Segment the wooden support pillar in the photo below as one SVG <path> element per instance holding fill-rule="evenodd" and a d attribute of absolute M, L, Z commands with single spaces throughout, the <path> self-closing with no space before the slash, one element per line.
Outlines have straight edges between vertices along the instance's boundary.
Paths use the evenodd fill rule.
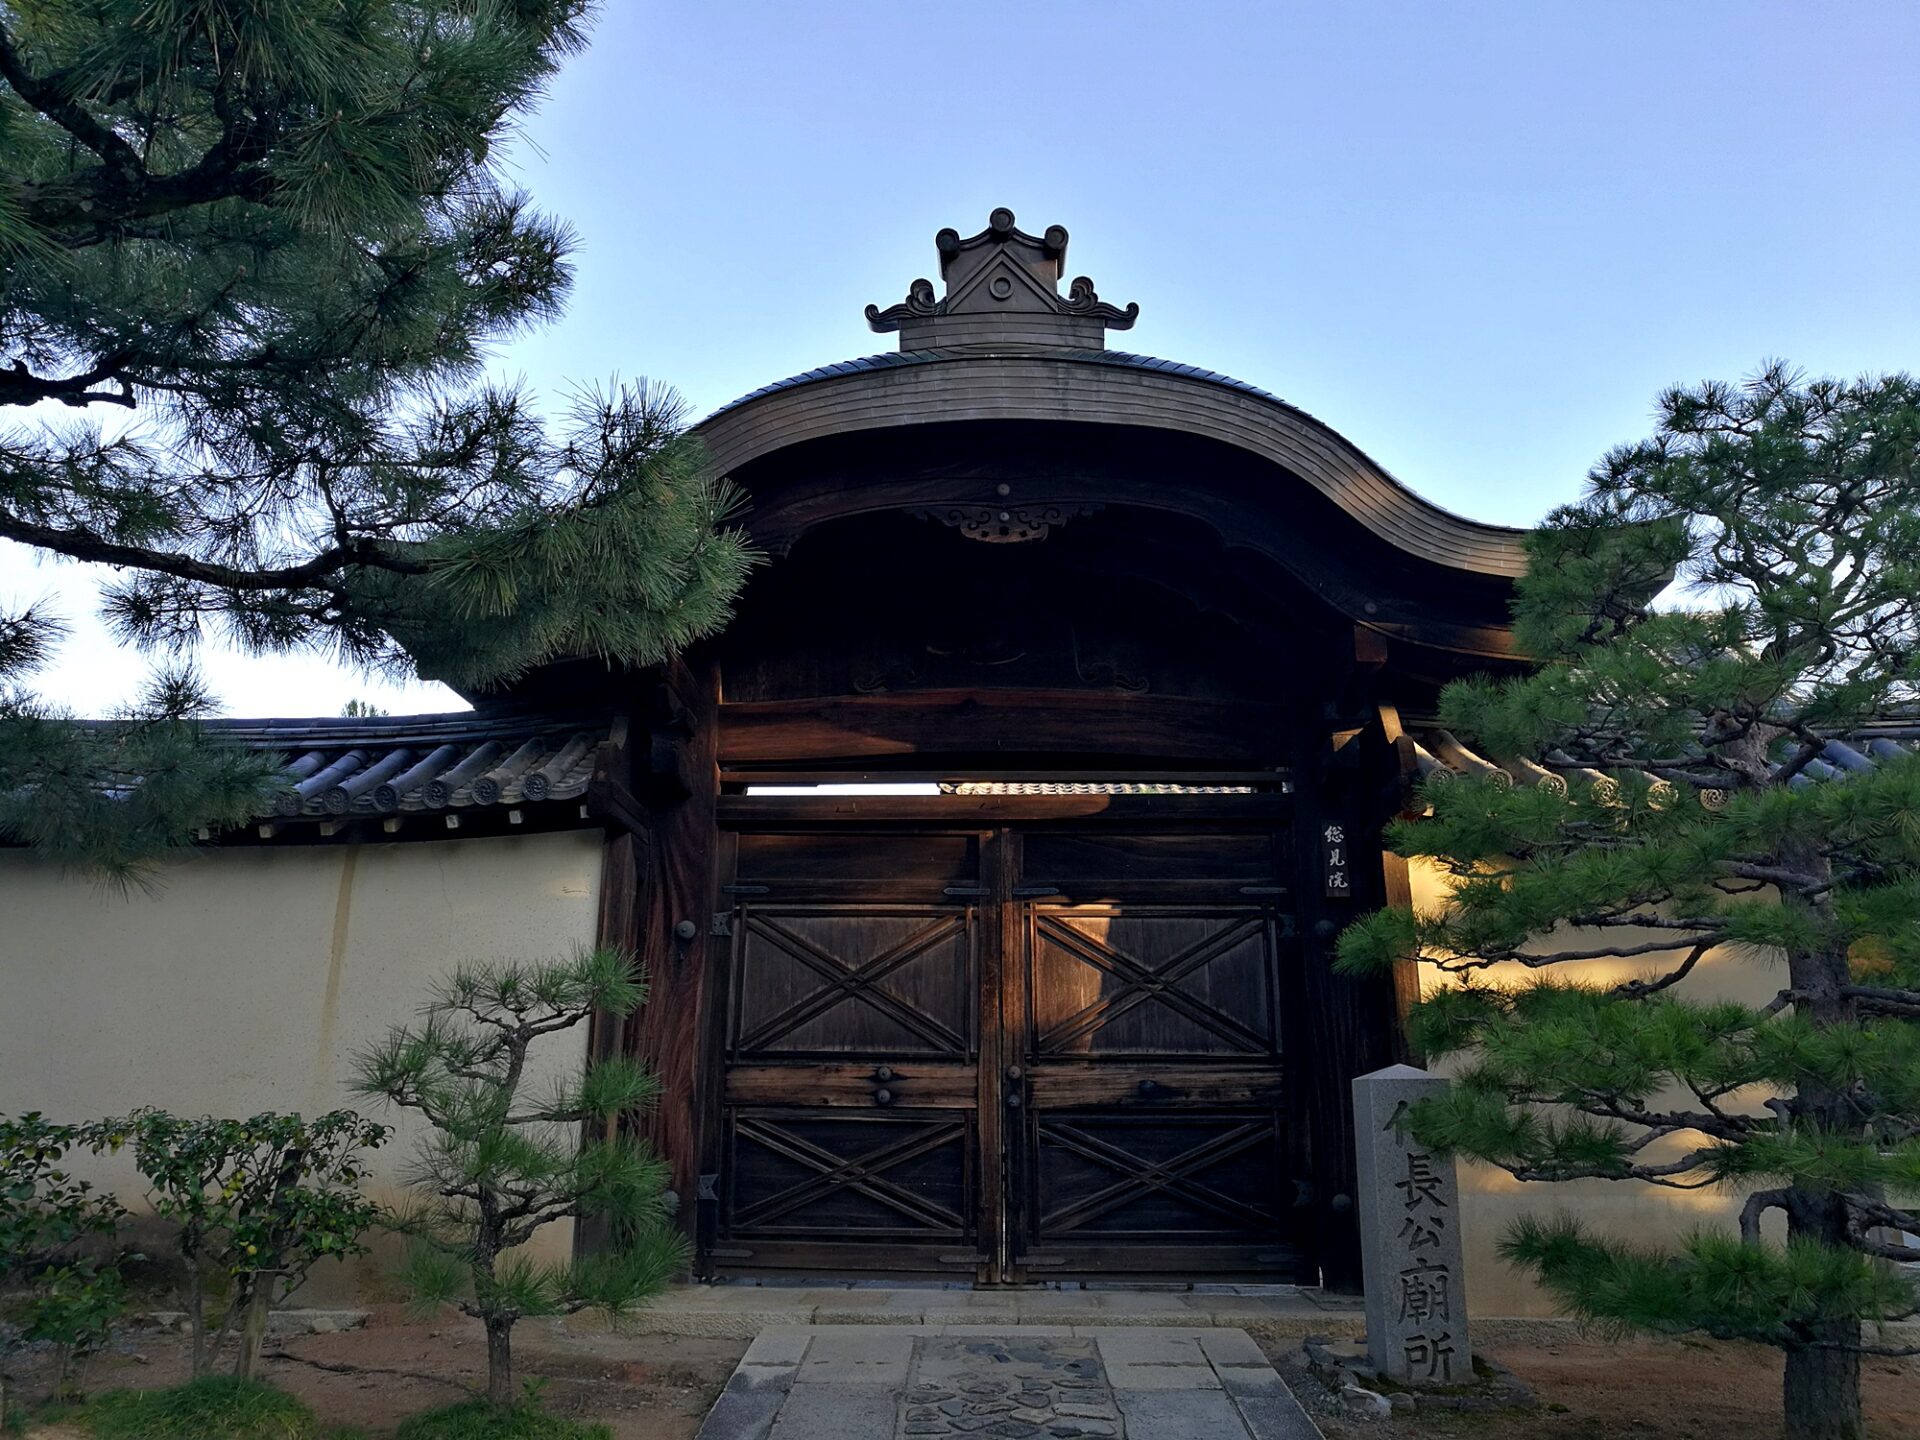
<path fill-rule="evenodd" d="M 1349 728 L 1332 719 L 1317 733 L 1303 725 L 1301 753 L 1297 756 L 1296 872 L 1299 877 L 1300 1001 L 1303 1015 L 1295 1036 L 1300 1100 L 1295 1110 L 1296 1123 L 1303 1124 L 1312 1185 L 1306 1240 L 1320 1260 L 1322 1283 L 1331 1291 L 1358 1292 L 1363 1286 L 1356 1210 L 1357 1174 L 1350 1086 L 1354 1078 L 1395 1062 L 1401 1045 L 1395 986 L 1391 976 L 1347 976 L 1334 971 L 1338 935 L 1356 918 L 1389 902 L 1388 868 L 1382 863 L 1380 799 L 1394 748 L 1386 744 L 1377 716 L 1370 713 Z M 1330 894 L 1327 853 L 1336 844 L 1345 850 L 1343 894 Z"/>
<path fill-rule="evenodd" d="M 1378 709 L 1380 736 L 1389 752 L 1383 768 L 1390 774 L 1390 789 L 1380 797 L 1379 814 L 1409 817 L 1419 777 L 1413 739 L 1404 732 L 1396 706 L 1382 704 Z M 1408 1015 L 1420 996 L 1420 969 L 1418 963 L 1409 959 L 1394 965 L 1395 1023 L 1392 1038 L 1395 1063 L 1421 1065 L 1424 1059 L 1415 1052 L 1408 1031 Z M 1410 910 L 1413 904 L 1408 860 L 1379 845 L 1383 907 Z M 1384 829 L 1384 820 L 1374 831 Z"/>
<path fill-rule="evenodd" d="M 645 825 L 634 825 L 634 813 L 620 814 L 623 797 L 629 797 L 633 770 L 628 742 L 631 724 L 627 716 L 616 717 L 608 739 L 597 747 L 593 774 L 589 784 L 588 809 L 608 824 L 603 844 L 595 945 L 639 954 L 641 915 L 650 838 Z M 592 1065 L 619 1052 L 622 1038 L 621 1022 L 605 1012 L 596 1012 L 589 1021 L 587 1064 Z M 590 1216 L 575 1224 L 574 1249 L 577 1256 L 603 1248 L 608 1238 L 605 1222 Z M 611 1138 L 611 1127 L 602 1132 L 586 1121 L 582 1141 Z"/>
<path fill-rule="evenodd" d="M 638 944 L 649 977 L 650 999 L 625 1025 L 625 1050 L 660 1078 L 661 1099 L 641 1122 L 640 1132 L 669 1163 L 682 1225 L 700 1244 L 700 1176 L 708 1159 L 709 1119 L 715 1112 L 706 1043 L 719 987 L 712 974 L 725 964 L 724 942 L 710 938 L 717 897 L 715 816 L 719 789 L 716 726 L 719 680 L 717 665 L 673 662 L 666 667 L 662 710 L 650 727 L 645 771 L 636 781 L 650 802 L 653 841 L 646 859 L 644 897 L 639 909 Z"/>

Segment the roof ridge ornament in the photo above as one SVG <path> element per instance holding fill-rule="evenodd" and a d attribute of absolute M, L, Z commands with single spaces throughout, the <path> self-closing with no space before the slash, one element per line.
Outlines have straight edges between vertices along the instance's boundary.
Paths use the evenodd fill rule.
<path fill-rule="evenodd" d="M 1048 348 L 1103 349 L 1105 329 L 1129 329 L 1140 312 L 1137 303 L 1121 308 L 1101 300 L 1089 277 L 1073 277 L 1064 296 L 1059 293 L 1069 236 L 1065 227 L 1054 224 L 1037 237 L 1017 228 L 1013 212 L 1003 206 L 992 211 L 986 229 L 966 239 L 947 227 L 934 237 L 947 293 L 937 300 L 932 280 L 914 279 L 904 300 L 883 310 L 872 303 L 864 310 L 869 324 L 877 332 L 900 331 L 902 352 L 941 348 Z"/>

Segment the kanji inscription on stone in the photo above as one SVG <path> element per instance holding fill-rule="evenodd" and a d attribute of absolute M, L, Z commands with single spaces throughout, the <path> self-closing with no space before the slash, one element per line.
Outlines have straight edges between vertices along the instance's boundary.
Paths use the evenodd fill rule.
<path fill-rule="evenodd" d="M 1463 1269 L 1457 1181 L 1454 1162 L 1416 1143 L 1403 1124 L 1410 1106 L 1446 1088 L 1447 1080 L 1410 1066 L 1396 1065 L 1356 1078 L 1352 1083 L 1355 1110 L 1359 1192 L 1356 1207 L 1361 1232 L 1368 1346 L 1373 1364 L 1390 1379 L 1412 1386 L 1459 1384 L 1472 1378 Z"/>

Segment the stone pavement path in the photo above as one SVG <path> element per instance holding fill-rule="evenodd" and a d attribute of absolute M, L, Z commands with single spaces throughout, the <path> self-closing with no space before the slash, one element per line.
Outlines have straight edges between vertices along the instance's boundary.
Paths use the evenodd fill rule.
<path fill-rule="evenodd" d="M 1022 1336 L 1017 1333 L 1003 1337 L 931 1336 L 916 1345 L 908 1385 L 897 1407 L 897 1437 L 992 1435 L 1027 1437 L 1113 1437 L 1121 1435 L 1121 1418 L 1096 1351 L 1096 1342 L 1089 1338 Z"/>
<path fill-rule="evenodd" d="M 756 1338 L 698 1434 L 698 1440 L 939 1440 L 942 1436 L 985 1440 L 1319 1440 L 1319 1432 L 1252 1340 L 1242 1330 L 1023 1326 L 1017 1329 L 955 1325 L 942 1327 L 826 1326 L 771 1328 Z"/>

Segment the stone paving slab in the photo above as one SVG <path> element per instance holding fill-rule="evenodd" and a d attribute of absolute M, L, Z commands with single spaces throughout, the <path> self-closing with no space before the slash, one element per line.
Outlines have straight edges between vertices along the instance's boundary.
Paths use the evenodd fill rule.
<path fill-rule="evenodd" d="M 978 1291 L 954 1286 L 881 1286 L 858 1282 L 837 1286 L 791 1286 L 734 1284 L 677 1286 L 619 1323 L 627 1332 L 750 1339 L 770 1328 L 836 1325 L 943 1327 L 984 1324 L 1004 1328 L 1049 1325 L 1128 1327 L 1221 1327 L 1244 1330 L 1265 1340 L 1300 1339 L 1308 1335 L 1358 1336 L 1365 1318 L 1357 1300 L 1300 1287 L 1199 1285 L 1189 1289 L 1035 1288 Z M 564 1328 L 590 1331 L 600 1323 L 588 1317 L 573 1317 Z"/>
<path fill-rule="evenodd" d="M 834 1325 L 770 1328 L 757 1337 L 698 1433 L 698 1440 L 1108 1440 L 1320 1440 L 1320 1432 L 1246 1333 L 1232 1328 L 957 1324 L 908 1326 Z"/>

